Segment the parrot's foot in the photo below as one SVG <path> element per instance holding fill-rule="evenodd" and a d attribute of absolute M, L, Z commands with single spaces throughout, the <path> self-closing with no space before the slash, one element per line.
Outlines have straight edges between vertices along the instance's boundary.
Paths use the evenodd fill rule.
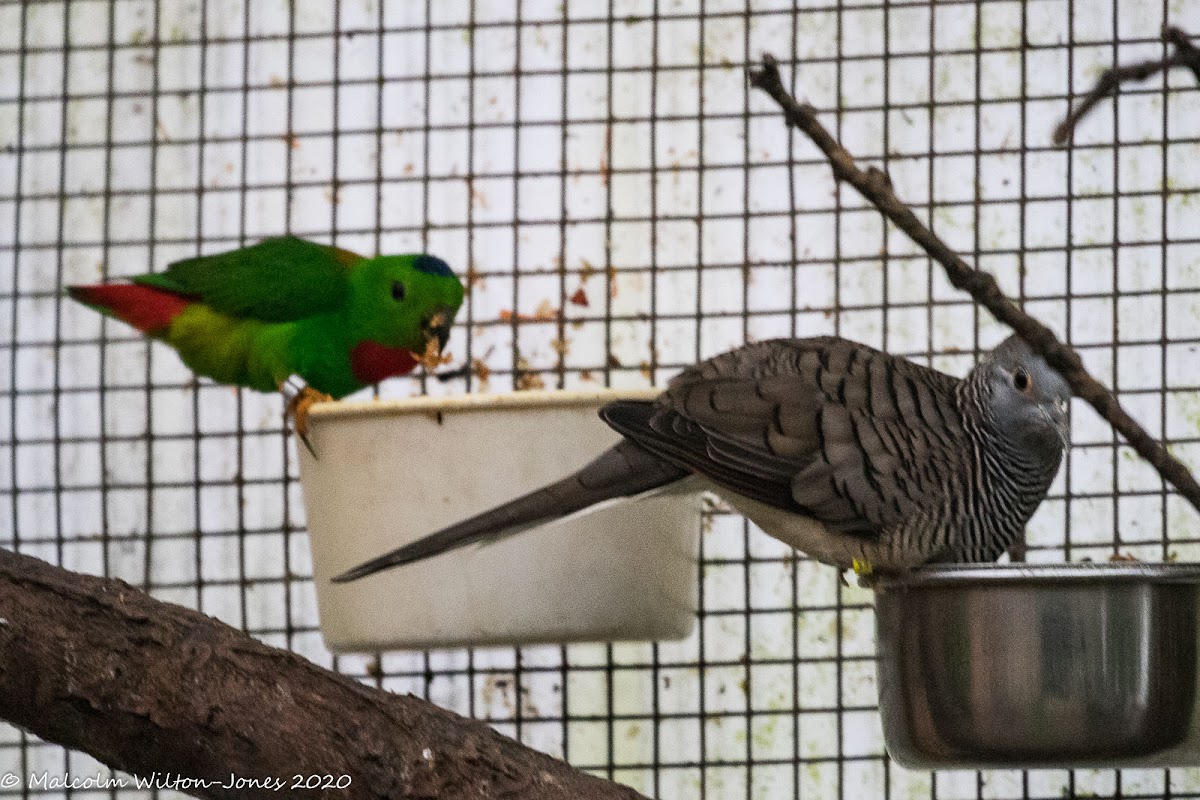
<path fill-rule="evenodd" d="M 1109 557 L 1109 562 L 1137 562 L 1141 561 L 1137 557 L 1130 554 L 1125 554 L 1118 552 L 1116 552 Z"/>
<path fill-rule="evenodd" d="M 307 416 L 312 405 L 321 402 L 332 401 L 332 397 L 308 386 L 304 386 L 288 399 L 284 415 L 284 424 L 286 429 L 289 418 L 293 420 L 294 432 L 315 460 L 317 456 L 307 436 L 308 430 Z"/>

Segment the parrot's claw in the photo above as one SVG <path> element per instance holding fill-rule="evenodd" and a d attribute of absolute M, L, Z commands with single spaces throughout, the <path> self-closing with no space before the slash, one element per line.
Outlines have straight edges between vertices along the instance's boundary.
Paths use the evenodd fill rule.
<path fill-rule="evenodd" d="M 314 460 L 317 460 L 317 456 L 313 447 L 309 439 L 308 439 L 306 431 L 302 433 L 298 428 L 296 432 L 299 439 L 304 445 Z"/>
<path fill-rule="evenodd" d="M 285 429 L 289 418 L 293 420 L 294 432 L 315 460 L 317 456 L 308 437 L 308 414 L 311 406 L 317 403 L 331 401 L 332 397 L 309 387 L 305 386 L 289 397 L 285 408 L 284 421 Z"/>

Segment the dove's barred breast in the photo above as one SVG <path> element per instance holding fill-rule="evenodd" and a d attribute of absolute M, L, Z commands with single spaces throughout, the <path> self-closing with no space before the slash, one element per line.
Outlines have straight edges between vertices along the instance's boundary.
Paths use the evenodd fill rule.
<path fill-rule="evenodd" d="M 963 495 L 972 505 L 964 520 L 948 520 L 948 526 L 958 530 L 960 538 L 952 561 L 993 561 L 1010 548 L 1047 493 L 1061 463 L 1061 451 L 1055 450 L 1053 459 L 1038 458 L 1015 447 L 1010 438 L 1000 435 L 1002 420 L 994 419 L 987 401 L 988 386 L 981 379 L 962 382 L 959 392 L 965 418 L 971 424 L 972 466 L 973 483 Z"/>
<path fill-rule="evenodd" d="M 947 418 L 961 423 L 959 450 L 929 461 L 925 470 L 937 474 L 942 490 L 925 494 L 923 511 L 908 518 L 894 531 L 882 531 L 881 544 L 889 544 L 908 561 L 918 552 L 925 557 L 915 562 L 993 562 L 1013 545 L 1047 492 L 1059 467 L 1060 453 L 1050 462 L 1019 451 L 1002 432 L 1003 420 L 993 419 L 985 374 L 973 374 L 954 387 L 953 406 L 941 402 Z M 933 431 L 936 426 L 912 424 L 914 434 Z"/>

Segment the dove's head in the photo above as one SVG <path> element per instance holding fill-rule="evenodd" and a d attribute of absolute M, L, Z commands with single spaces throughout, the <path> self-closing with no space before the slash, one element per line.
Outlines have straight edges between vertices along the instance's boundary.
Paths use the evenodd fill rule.
<path fill-rule="evenodd" d="M 1058 372 L 1051 368 L 1042 357 L 1034 353 L 1027 343 L 1017 335 L 1012 335 L 995 348 L 978 366 L 989 385 L 988 411 L 992 422 L 1005 437 L 1015 442 L 1025 451 L 1057 459 L 1062 449 L 1069 446 L 1069 427 L 1067 411 L 1071 395 L 1070 387 Z"/>

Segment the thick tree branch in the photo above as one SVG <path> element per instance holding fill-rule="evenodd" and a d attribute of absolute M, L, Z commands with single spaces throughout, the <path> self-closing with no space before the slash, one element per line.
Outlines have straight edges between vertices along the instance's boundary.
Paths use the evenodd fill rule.
<path fill-rule="evenodd" d="M 1118 65 L 1105 71 L 1091 90 L 1084 96 L 1080 102 L 1055 129 L 1052 137 L 1055 144 L 1061 145 L 1072 139 L 1077 125 L 1096 105 L 1109 96 L 1115 96 L 1121 84 L 1127 82 L 1142 82 L 1163 71 L 1180 66 L 1189 68 L 1200 82 L 1200 50 L 1193 45 L 1188 35 L 1180 29 L 1168 26 L 1163 29 L 1163 39 L 1174 45 L 1174 52 L 1166 59 L 1152 60 L 1126 65 Z"/>
<path fill-rule="evenodd" d="M 860 169 L 849 152 L 822 125 L 811 106 L 799 103 L 783 86 L 775 57 L 764 53 L 762 69 L 750 72 L 750 83 L 773 98 L 783 110 L 787 122 L 804 132 L 827 157 L 837 179 L 849 183 L 943 267 L 950 281 L 956 288 L 966 291 L 1000 321 L 1013 329 L 1039 353 L 1067 380 L 1075 394 L 1093 406 L 1129 443 L 1145 459 L 1195 507 L 1200 511 L 1200 485 L 1186 468 L 1129 416 L 1109 391 L 1087 372 L 1075 350 L 1060 342 L 1049 328 L 1024 312 L 1004 296 L 994 278 L 989 274 L 970 266 L 922 222 L 896 194 L 887 175 L 875 167 Z"/>
<path fill-rule="evenodd" d="M 71 573 L 35 559 L 0 550 L 0 717 L 50 741 L 87 752 L 112 767 L 141 776 L 167 773 L 217 784 L 179 787 L 202 798 L 472 798 L 636 800 L 641 794 L 585 774 L 499 734 L 481 722 L 465 719 L 414 697 L 391 694 L 324 669 L 292 653 L 272 648 L 196 611 L 158 601 L 120 581 Z M 247 779 L 282 779 L 289 788 L 294 775 L 349 776 L 352 783 L 343 789 L 280 791 L 259 787 L 224 788 L 231 774 Z"/>

